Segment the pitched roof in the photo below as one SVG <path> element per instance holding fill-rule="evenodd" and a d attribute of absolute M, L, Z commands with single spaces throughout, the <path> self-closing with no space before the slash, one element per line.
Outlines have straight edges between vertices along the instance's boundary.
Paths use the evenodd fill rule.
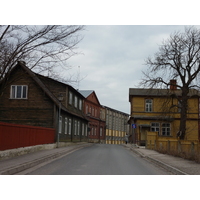
<path fill-rule="evenodd" d="M 165 89 L 152 89 L 148 88 L 150 89 L 134 88 L 129 88 L 129 96 L 164 96 L 175 95 L 180 96 L 182 91 L 179 89 L 175 90 Z M 200 92 L 198 90 L 194 89 L 190 89 L 188 95 L 191 96 L 200 96 Z"/>
<path fill-rule="evenodd" d="M 80 90 L 79 92 L 86 98 L 93 92 L 95 91 L 93 90 Z"/>
<path fill-rule="evenodd" d="M 80 90 L 79 92 L 87 99 L 93 92 L 96 100 L 96 102 L 100 105 L 101 105 L 96 94 L 94 90 Z"/>
<path fill-rule="evenodd" d="M 60 106 L 60 102 L 56 96 L 55 98 L 55 96 L 43 82 L 42 79 L 38 78 L 42 75 L 39 75 L 30 70 L 25 64 L 26 63 L 22 62 L 18 61 L 18 64 L 12 69 L 14 70 L 15 68 L 20 66 L 21 67 L 30 75 L 41 88 L 49 97 L 58 107 Z M 75 115 L 75 116 L 83 118 L 87 120 L 85 116 L 84 115 L 80 115 L 71 111 L 68 110 L 65 106 L 61 104 L 61 109 L 66 112 L 70 114 Z M 75 90 L 73 87 L 66 84 L 65 85 L 70 87 L 74 89 Z M 51 79 L 54 81 L 57 81 L 55 80 Z M 58 80 L 57 82 L 59 82 Z M 62 84 L 64 84 L 63 82 Z"/>

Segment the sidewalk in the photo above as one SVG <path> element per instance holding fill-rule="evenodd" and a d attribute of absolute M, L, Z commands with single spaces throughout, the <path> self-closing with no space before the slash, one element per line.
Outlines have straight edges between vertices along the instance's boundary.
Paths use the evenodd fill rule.
<path fill-rule="evenodd" d="M 199 164 L 194 161 L 187 160 L 179 157 L 175 157 L 170 155 L 164 154 L 162 154 L 158 152 L 153 150 L 147 149 L 144 147 L 136 147 L 136 146 L 131 144 L 127 144 L 127 146 L 128 148 L 142 157 L 147 159 L 153 162 L 170 171 L 174 174 L 181 175 L 200 175 L 200 164 Z"/>
<path fill-rule="evenodd" d="M 74 151 L 80 149 L 84 147 L 94 145 L 91 143 L 79 143 L 65 147 L 47 150 L 43 150 L 36 152 L 23 155 L 3 160 L 0 160 L 0 175 L 9 175 L 18 173 L 22 171 L 30 168 L 42 163 L 61 156 Z M 200 175 L 200 164 L 197 163 L 193 161 L 187 160 L 169 155 L 159 153 L 153 150 L 146 149 L 143 147 L 135 147 L 137 146 L 130 144 L 126 144 L 128 145 L 123 145 L 125 146 L 142 157 L 170 171 L 174 174 L 181 175 Z"/>
<path fill-rule="evenodd" d="M 57 158 L 63 155 L 74 151 L 80 149 L 84 147 L 94 145 L 90 143 L 76 143 L 76 144 L 65 147 L 52 149 L 48 150 L 43 150 L 27 154 L 11 158 L 3 160 L 0 160 L 0 175 L 10 175 L 18 173 L 24 170 L 28 169 L 37 165 L 55 158 Z"/>

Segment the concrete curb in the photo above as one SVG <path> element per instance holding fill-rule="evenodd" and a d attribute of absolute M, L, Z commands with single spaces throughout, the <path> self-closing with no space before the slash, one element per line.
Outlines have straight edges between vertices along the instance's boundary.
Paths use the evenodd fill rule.
<path fill-rule="evenodd" d="M 53 159 L 61 157 L 61 156 L 69 153 L 82 148 L 85 147 L 93 145 L 91 144 L 81 144 L 79 145 L 74 145 L 74 148 L 69 149 L 65 149 L 65 150 L 47 155 L 41 158 L 39 158 L 29 162 L 26 162 L 17 166 L 9 168 L 5 170 L 0 172 L 0 175 L 12 175 L 20 172 L 33 167 L 44 162 L 46 162 Z"/>
<path fill-rule="evenodd" d="M 168 171 L 169 171 L 176 175 L 190 175 L 180 170 L 169 165 L 154 158 L 147 156 L 145 158 L 151 161 L 160 166 Z"/>
<path fill-rule="evenodd" d="M 134 147 L 129 147 L 130 149 L 131 150 L 135 153 L 139 155 L 144 158 L 145 158 L 150 161 L 156 164 L 170 172 L 176 175 L 190 175 L 180 170 L 165 163 L 149 156 L 146 156 L 142 153 L 134 149 Z"/>
<path fill-rule="evenodd" d="M 43 150 L 48 150 L 57 148 L 57 143 L 54 143 L 50 144 L 45 144 L 32 146 L 16 148 L 17 149 L 11 149 L 0 151 L 0 160 L 2 160 L 19 156 L 31 153 L 36 152 Z M 74 145 L 85 144 L 88 142 L 80 142 L 76 143 L 68 142 L 60 142 L 59 144 L 59 148 L 62 147 L 72 146 Z"/>

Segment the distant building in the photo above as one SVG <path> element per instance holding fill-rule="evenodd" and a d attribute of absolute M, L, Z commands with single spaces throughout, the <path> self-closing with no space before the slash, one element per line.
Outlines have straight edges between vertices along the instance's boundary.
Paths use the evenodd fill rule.
<path fill-rule="evenodd" d="M 129 128 L 128 124 L 129 114 L 113 109 L 109 107 L 104 106 L 104 107 L 106 111 L 106 144 L 122 144 L 124 143 L 125 135 L 128 134 L 129 134 Z"/>
<path fill-rule="evenodd" d="M 80 90 L 79 92 L 85 97 L 84 104 L 84 112 L 87 117 L 88 121 L 89 119 L 88 132 L 88 141 L 90 142 L 101 143 L 105 143 L 105 133 L 106 129 L 105 114 L 105 110 L 101 105 L 99 101 L 95 92 L 96 91 L 90 90 Z"/>

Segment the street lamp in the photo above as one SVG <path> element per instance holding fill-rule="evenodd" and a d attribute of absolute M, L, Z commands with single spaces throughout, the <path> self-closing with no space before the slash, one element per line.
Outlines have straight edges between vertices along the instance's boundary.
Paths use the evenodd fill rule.
<path fill-rule="evenodd" d="M 59 139 L 60 125 L 60 120 L 61 106 L 61 102 L 63 99 L 63 94 L 60 93 L 58 96 L 59 103 L 59 107 L 58 120 L 58 127 L 57 132 L 58 130 L 57 135 L 57 149 L 59 146 Z"/>

